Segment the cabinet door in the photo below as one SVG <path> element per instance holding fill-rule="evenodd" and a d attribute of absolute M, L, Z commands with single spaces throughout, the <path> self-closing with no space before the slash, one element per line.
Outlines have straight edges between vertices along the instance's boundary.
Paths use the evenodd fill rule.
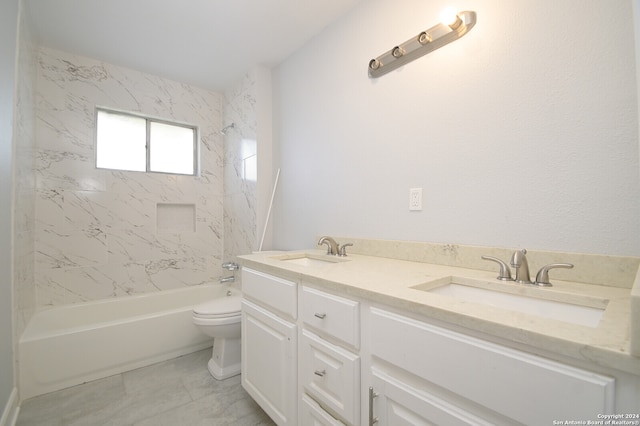
<path fill-rule="evenodd" d="M 272 313 L 243 299 L 242 306 L 242 333 L 241 338 L 242 346 L 242 386 L 274 421 L 279 425 L 292 425 L 296 424 L 297 353 L 297 342 L 296 325 L 283 320 Z"/>
<path fill-rule="evenodd" d="M 370 396 L 370 417 L 377 419 L 376 424 L 382 426 L 421 426 L 436 425 L 459 426 L 488 426 L 492 424 L 478 417 L 423 390 L 417 389 L 378 370 L 372 368 L 372 391 L 376 397 Z"/>

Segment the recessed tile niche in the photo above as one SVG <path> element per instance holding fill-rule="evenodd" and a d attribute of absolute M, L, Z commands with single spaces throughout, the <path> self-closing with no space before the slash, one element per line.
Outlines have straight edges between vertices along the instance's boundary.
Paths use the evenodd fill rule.
<path fill-rule="evenodd" d="M 176 233 L 195 232 L 195 204 L 181 204 L 159 203 L 157 205 L 157 231 L 164 233 Z"/>

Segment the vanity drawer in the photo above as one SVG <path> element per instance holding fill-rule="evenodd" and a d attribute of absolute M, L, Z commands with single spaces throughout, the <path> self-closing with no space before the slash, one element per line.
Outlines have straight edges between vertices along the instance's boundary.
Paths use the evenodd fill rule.
<path fill-rule="evenodd" d="M 280 312 L 294 319 L 297 319 L 297 283 L 248 268 L 242 268 L 242 288 L 243 296 L 250 299 L 263 306 Z"/>
<path fill-rule="evenodd" d="M 299 409 L 299 424 L 302 425 L 325 426 L 344 426 L 345 424 L 335 418 L 328 413 L 315 401 L 307 395 L 303 393 L 301 401 L 301 405 Z"/>
<path fill-rule="evenodd" d="M 369 322 L 372 358 L 386 361 L 387 365 L 393 365 L 515 421 L 527 424 L 548 424 L 550 419 L 565 419 L 574 417 L 578 413 L 585 418 L 597 418 L 598 414 L 613 412 L 615 407 L 614 397 L 615 379 L 459 333 L 376 308 L 372 308 Z"/>
<path fill-rule="evenodd" d="M 306 392 L 313 396 L 323 406 L 350 424 L 359 424 L 360 405 L 360 357 L 342 348 L 329 343 L 307 330 L 303 330 L 299 355 L 300 359 L 299 379 Z"/>
<path fill-rule="evenodd" d="M 356 348 L 360 347 L 359 322 L 359 303 L 348 299 L 307 287 L 303 287 L 301 292 L 300 313 L 302 319 L 305 324 L 313 328 L 326 335 L 331 336 Z"/>

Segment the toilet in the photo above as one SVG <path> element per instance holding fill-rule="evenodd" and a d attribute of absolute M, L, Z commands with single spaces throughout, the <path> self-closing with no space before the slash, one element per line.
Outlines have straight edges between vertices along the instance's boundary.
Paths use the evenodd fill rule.
<path fill-rule="evenodd" d="M 208 363 L 208 370 L 215 379 L 222 380 L 240 374 L 241 364 L 240 338 L 241 334 L 241 295 L 230 292 L 225 296 L 208 301 L 194 307 L 192 315 L 193 323 L 198 326 L 201 331 L 214 338 L 212 356 Z"/>

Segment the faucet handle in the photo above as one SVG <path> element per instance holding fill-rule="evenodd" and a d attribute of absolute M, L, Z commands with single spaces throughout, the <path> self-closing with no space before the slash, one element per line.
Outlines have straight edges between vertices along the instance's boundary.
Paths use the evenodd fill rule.
<path fill-rule="evenodd" d="M 226 269 L 230 271 L 235 271 L 239 269 L 240 267 L 237 263 L 233 262 L 226 262 L 222 264 L 222 268 Z"/>
<path fill-rule="evenodd" d="M 506 263 L 499 259 L 491 256 L 486 256 L 484 255 L 480 257 L 483 258 L 481 259 L 492 261 L 498 263 L 500 266 L 500 271 L 499 275 L 497 279 L 505 281 L 513 281 L 513 278 L 511 276 L 511 272 L 508 265 Z"/>
<path fill-rule="evenodd" d="M 575 265 L 568 263 L 555 263 L 553 264 L 549 264 L 542 267 L 539 271 L 536 276 L 535 284 L 539 286 L 546 287 L 553 286 L 549 281 L 549 276 L 548 274 L 550 269 L 562 268 L 569 269 L 573 268 Z"/>
<path fill-rule="evenodd" d="M 346 247 L 353 246 L 353 244 L 351 243 L 348 243 L 341 245 L 338 251 L 338 255 L 342 257 L 346 257 L 347 255 L 346 251 Z"/>

